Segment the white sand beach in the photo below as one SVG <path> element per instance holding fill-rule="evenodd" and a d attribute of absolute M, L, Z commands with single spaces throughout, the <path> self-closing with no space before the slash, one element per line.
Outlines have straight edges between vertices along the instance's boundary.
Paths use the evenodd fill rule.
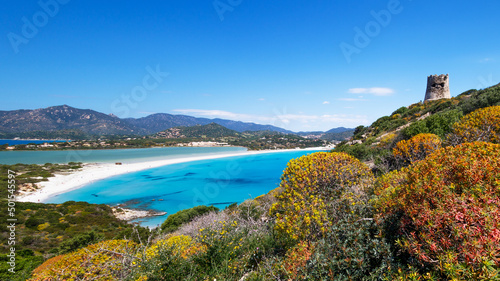
<path fill-rule="evenodd" d="M 120 166 L 112 163 L 85 163 L 82 169 L 69 174 L 57 174 L 49 179 L 48 181 L 37 183 L 39 188 L 35 191 L 30 193 L 21 194 L 17 196 L 17 201 L 24 202 L 42 202 L 53 196 L 67 192 L 106 178 L 118 175 L 174 164 L 201 160 L 205 160 L 257 154 L 297 151 L 297 149 L 287 149 L 285 150 L 246 151 L 224 154 L 218 154 L 171 159 L 159 160 L 135 163 L 122 163 Z M 308 148 L 304 150 L 324 150 L 329 148 L 320 148 Z"/>

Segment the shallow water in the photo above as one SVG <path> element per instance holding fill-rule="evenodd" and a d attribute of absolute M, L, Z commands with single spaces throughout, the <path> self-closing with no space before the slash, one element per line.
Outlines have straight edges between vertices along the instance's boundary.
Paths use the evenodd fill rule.
<path fill-rule="evenodd" d="M 17 140 L 9 139 L 0 139 L 0 145 L 7 144 L 11 145 L 28 144 L 32 143 L 39 144 L 57 142 L 69 142 L 66 140 L 25 140 L 21 139 Z"/>
<path fill-rule="evenodd" d="M 18 163 L 31 164 L 60 163 L 76 162 L 93 163 L 102 163 L 123 162 L 128 163 L 146 161 L 181 158 L 191 156 L 196 156 L 216 154 L 246 151 L 248 149 L 241 147 L 168 147 L 164 148 L 119 149 L 85 150 L 68 150 L 46 151 L 0 151 L 0 164 L 14 164 Z"/>
<path fill-rule="evenodd" d="M 200 205 L 213 205 L 219 208 L 223 208 L 235 202 L 240 203 L 247 199 L 256 197 L 266 193 L 275 188 L 279 185 L 281 175 L 289 160 L 315 151 L 293 151 L 287 152 L 271 153 L 206 160 L 170 165 L 117 176 L 96 182 L 85 187 L 49 198 L 44 202 L 55 203 L 61 203 L 67 201 L 84 201 L 92 203 L 114 205 L 123 204 L 130 208 L 149 209 L 167 212 L 167 215 L 140 220 L 140 225 L 154 227 L 162 223 L 168 215 L 184 209 Z"/>

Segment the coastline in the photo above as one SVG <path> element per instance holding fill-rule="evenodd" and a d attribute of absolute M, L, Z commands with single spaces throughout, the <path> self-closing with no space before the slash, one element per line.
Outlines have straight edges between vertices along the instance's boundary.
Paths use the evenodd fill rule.
<path fill-rule="evenodd" d="M 84 163 L 82 169 L 69 174 L 57 174 L 53 177 L 49 178 L 48 181 L 37 183 L 38 189 L 34 192 L 17 195 L 17 202 L 38 202 L 42 203 L 50 197 L 77 189 L 94 182 L 100 180 L 114 176 L 164 166 L 175 164 L 204 160 L 218 159 L 239 156 L 244 156 L 269 153 L 291 152 L 301 150 L 324 150 L 329 149 L 324 147 L 314 147 L 316 148 L 294 149 L 272 150 L 250 151 L 244 151 L 235 153 L 194 156 L 173 159 L 157 160 L 141 162 L 125 163 L 118 165 L 111 163 Z"/>

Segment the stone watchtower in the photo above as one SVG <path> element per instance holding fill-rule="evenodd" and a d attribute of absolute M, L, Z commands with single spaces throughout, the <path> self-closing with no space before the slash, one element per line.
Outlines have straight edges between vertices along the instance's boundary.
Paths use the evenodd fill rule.
<path fill-rule="evenodd" d="M 442 75 L 434 75 L 428 76 L 427 81 L 427 88 L 424 102 L 429 101 L 441 99 L 450 99 L 451 97 L 449 87 L 449 75 L 440 74 Z"/>

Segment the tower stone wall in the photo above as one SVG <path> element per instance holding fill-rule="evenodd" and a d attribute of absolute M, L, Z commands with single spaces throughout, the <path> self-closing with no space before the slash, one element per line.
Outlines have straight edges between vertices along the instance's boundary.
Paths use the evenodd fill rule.
<path fill-rule="evenodd" d="M 427 87 L 424 102 L 429 101 L 441 99 L 450 99 L 451 97 L 449 86 L 449 75 L 442 74 L 440 75 L 434 75 L 428 76 L 427 81 Z"/>

